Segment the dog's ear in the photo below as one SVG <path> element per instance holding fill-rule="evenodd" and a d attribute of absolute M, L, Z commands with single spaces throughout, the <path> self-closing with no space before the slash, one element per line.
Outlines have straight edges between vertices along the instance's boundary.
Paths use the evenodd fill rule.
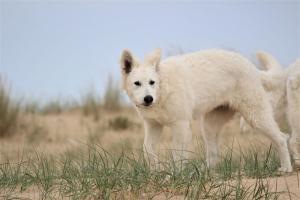
<path fill-rule="evenodd" d="M 153 66 L 157 69 L 161 59 L 161 51 L 162 53 L 161 49 L 156 49 L 150 53 L 147 56 L 146 54 L 145 61 Z"/>
<path fill-rule="evenodd" d="M 122 73 L 127 74 L 129 74 L 131 72 L 134 65 L 134 58 L 130 51 L 126 49 L 124 50 L 123 50 L 120 61 Z"/>

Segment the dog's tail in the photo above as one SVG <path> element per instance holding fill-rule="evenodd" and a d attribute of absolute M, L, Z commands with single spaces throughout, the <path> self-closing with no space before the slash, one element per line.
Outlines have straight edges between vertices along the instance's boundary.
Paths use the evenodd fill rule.
<path fill-rule="evenodd" d="M 262 51 L 258 51 L 256 54 L 256 56 L 261 65 L 264 69 L 268 71 L 270 70 L 274 71 L 272 70 L 281 70 L 283 69 L 280 63 L 270 54 L 266 52 Z"/>

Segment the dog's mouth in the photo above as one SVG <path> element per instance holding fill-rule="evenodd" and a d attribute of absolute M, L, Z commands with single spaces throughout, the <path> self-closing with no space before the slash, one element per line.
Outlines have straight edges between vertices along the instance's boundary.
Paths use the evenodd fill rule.
<path fill-rule="evenodd" d="M 154 104 L 152 103 L 143 103 L 143 106 L 145 107 L 149 107 Z"/>
<path fill-rule="evenodd" d="M 141 104 L 136 104 L 137 107 L 142 108 L 147 108 L 145 109 L 150 108 L 151 108 L 153 104 L 154 103 L 146 104 L 148 103 L 145 103 Z"/>

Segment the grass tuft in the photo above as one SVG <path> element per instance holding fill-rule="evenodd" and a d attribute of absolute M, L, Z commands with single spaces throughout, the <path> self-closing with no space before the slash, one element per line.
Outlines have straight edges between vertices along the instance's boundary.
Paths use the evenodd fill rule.
<path fill-rule="evenodd" d="M 2 137 L 11 135 L 16 128 L 18 124 L 19 115 L 20 111 L 19 104 L 13 101 L 10 95 L 10 93 L 1 77 L 0 78 L 0 137 Z"/>
<path fill-rule="evenodd" d="M 41 109 L 41 113 L 46 115 L 49 114 L 59 114 L 63 112 L 65 110 L 66 106 L 64 105 L 63 104 L 59 99 L 55 99 L 57 100 L 53 100 L 46 103 Z"/>
<path fill-rule="evenodd" d="M 106 87 L 105 91 L 104 98 L 103 106 L 106 110 L 115 111 L 119 110 L 122 106 L 121 104 L 122 102 L 121 95 L 121 91 L 118 83 L 114 81 L 115 80 L 111 77 L 109 77 Z"/>
<path fill-rule="evenodd" d="M 99 146 L 92 145 L 86 150 L 78 150 L 78 152 L 67 152 L 58 157 L 47 156 L 40 154 L 21 160 L 16 163 L 11 163 L 8 161 L 0 165 L 0 194 L 5 197 L 16 198 L 21 197 L 23 193 L 33 188 L 37 191 L 42 199 L 52 198 L 57 199 L 63 198 L 80 199 L 145 199 L 157 197 L 163 198 L 169 198 L 174 197 L 190 199 L 276 199 L 283 193 L 270 190 L 269 183 L 262 178 L 265 176 L 276 176 L 276 169 L 278 161 L 277 156 L 273 156 L 272 148 L 261 157 L 256 157 L 255 154 L 244 155 L 237 159 L 233 158 L 231 153 L 225 154 L 218 168 L 214 170 L 207 169 L 203 158 L 187 160 L 178 164 L 170 158 L 164 161 L 161 161 L 158 168 L 153 167 L 141 151 L 134 153 L 122 153 L 118 155 L 111 154 Z M 245 183 L 242 179 L 254 177 L 254 183 L 250 185 Z M 249 169 L 251 173 L 247 172 Z"/>
<path fill-rule="evenodd" d="M 131 127 L 132 126 L 132 122 L 126 117 L 122 116 L 118 116 L 110 120 L 109 121 L 109 127 L 114 130 L 118 131 L 121 130 L 125 130 Z"/>
<path fill-rule="evenodd" d="M 92 116 L 95 121 L 99 120 L 100 118 L 101 99 L 99 96 L 97 96 L 95 91 L 91 89 L 88 92 L 83 95 L 82 96 L 81 106 L 83 114 L 86 116 Z"/>

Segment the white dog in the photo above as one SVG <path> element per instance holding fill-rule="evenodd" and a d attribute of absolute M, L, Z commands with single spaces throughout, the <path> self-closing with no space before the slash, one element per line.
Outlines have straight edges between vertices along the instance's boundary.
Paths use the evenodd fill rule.
<path fill-rule="evenodd" d="M 289 124 L 290 128 L 292 131 L 290 141 L 290 146 L 291 152 L 297 166 L 300 166 L 300 155 L 298 150 L 300 141 L 300 126 L 299 122 L 300 116 L 300 59 L 291 65 L 286 69 L 283 68 L 275 58 L 271 55 L 265 52 L 260 52 L 256 53 L 257 58 L 266 71 L 261 71 L 261 80 L 270 100 L 272 106 L 274 111 L 274 117 L 276 121 L 280 124 Z M 241 119 L 241 128 L 242 132 L 246 132 L 250 130 L 250 127 L 244 123 L 243 119 Z"/>
<path fill-rule="evenodd" d="M 163 126 L 169 126 L 172 132 L 174 147 L 173 155 L 176 160 L 186 158 L 186 150 L 192 139 L 190 123 L 191 119 L 203 119 L 204 124 L 213 122 L 212 120 L 215 116 L 222 121 L 223 117 L 215 113 L 221 112 L 229 108 L 240 113 L 246 120 L 250 124 L 258 130 L 266 135 L 275 145 L 278 149 L 281 163 L 280 171 L 288 172 L 292 171 L 289 152 L 287 145 L 287 137 L 279 129 L 272 115 L 272 108 L 260 80 L 256 67 L 249 61 L 237 53 L 221 50 L 209 50 L 172 57 L 160 61 L 161 55 L 161 51 L 157 50 L 147 55 L 143 61 L 140 61 L 131 54 L 128 50 L 124 50 L 121 57 L 121 69 L 123 77 L 123 86 L 129 97 L 135 106 L 139 114 L 144 121 L 145 130 L 144 145 L 144 151 L 157 160 L 157 155 L 154 150 L 156 145 L 159 143 L 159 139 Z M 212 166 L 216 163 L 217 149 L 216 151 L 217 141 L 216 134 L 211 134 L 216 130 L 212 130 L 204 133 L 206 145 L 208 166 Z"/>
<path fill-rule="evenodd" d="M 262 83 L 273 109 L 274 118 L 277 123 L 281 125 L 288 124 L 286 115 L 287 111 L 287 100 L 286 87 L 287 71 L 283 69 L 277 60 L 271 55 L 266 52 L 261 51 L 256 53 L 257 58 L 264 70 L 263 71 L 259 71 Z M 252 128 L 244 122 L 243 118 L 241 118 L 240 126 L 242 133 L 249 132 Z"/>
<path fill-rule="evenodd" d="M 299 146 L 300 138 L 300 88 L 300 59 L 290 66 L 288 70 L 287 89 L 287 97 L 288 107 L 287 111 L 288 119 L 290 126 L 292 130 L 292 133 L 290 141 L 290 146 L 293 156 L 295 160 L 295 164 L 300 167 L 300 155 L 298 150 Z"/>

